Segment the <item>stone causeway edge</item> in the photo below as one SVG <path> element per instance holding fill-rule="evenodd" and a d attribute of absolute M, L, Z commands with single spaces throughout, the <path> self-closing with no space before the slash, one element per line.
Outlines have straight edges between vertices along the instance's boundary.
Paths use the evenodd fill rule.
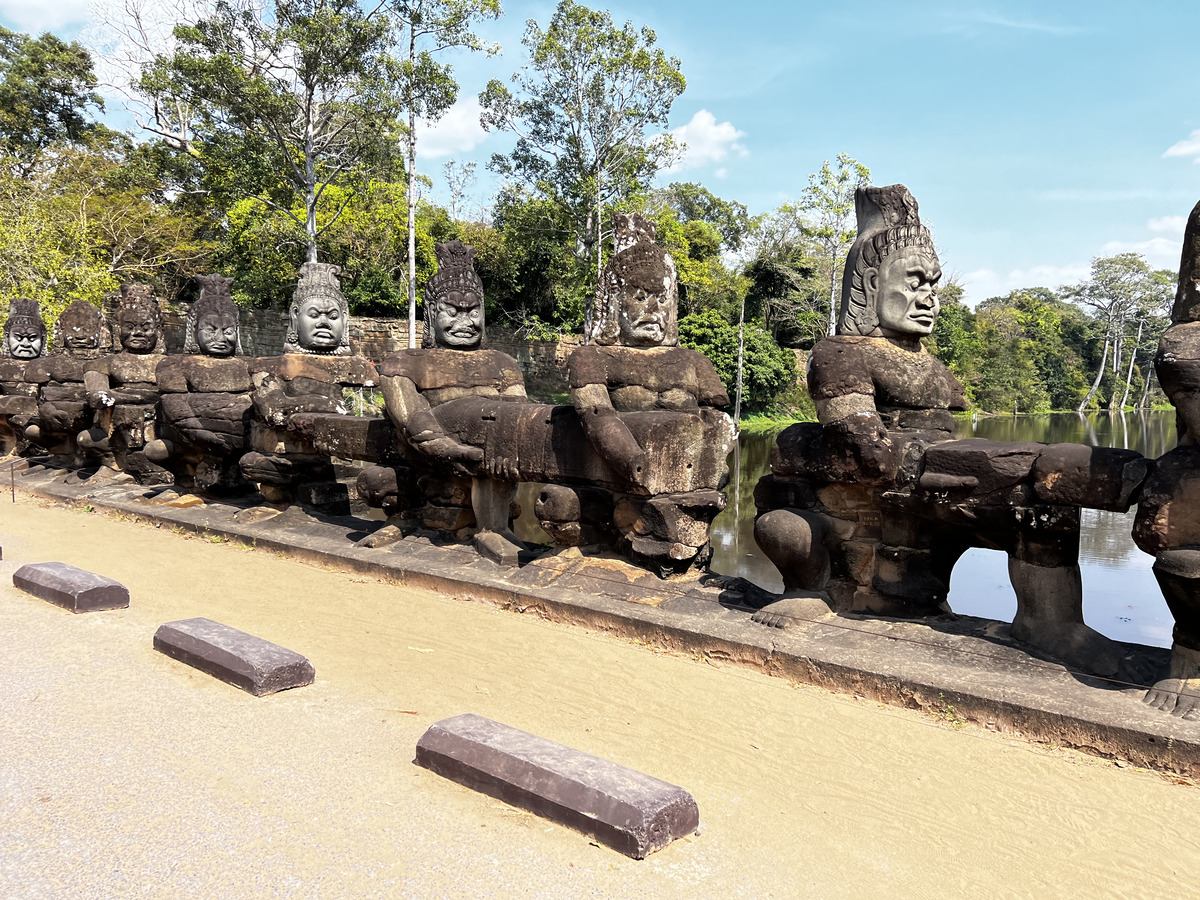
<path fill-rule="evenodd" d="M 1142 704 L 1143 687 L 1108 683 L 1067 671 L 1061 664 L 1035 657 L 1009 638 L 1006 624 L 959 615 L 923 623 L 839 616 L 797 625 L 785 632 L 754 624 L 742 601 L 745 593 L 759 590 L 738 578 L 723 577 L 665 582 L 612 561 L 596 561 L 568 552 L 538 559 L 513 571 L 481 558 L 467 545 L 440 546 L 413 537 L 377 550 L 354 545 L 381 523 L 305 512 L 296 507 L 271 518 L 239 523 L 233 516 L 247 507 L 218 501 L 182 509 L 149 502 L 155 490 L 135 484 L 68 482 L 63 470 L 35 468 L 23 470 L 17 462 L 17 490 L 59 503 L 97 508 L 202 534 L 213 534 L 302 561 L 441 593 L 455 599 L 489 603 L 506 610 L 585 628 L 717 664 L 733 665 L 890 705 L 921 709 L 952 724 L 974 723 L 995 731 L 1189 777 L 1200 778 L 1200 721 L 1183 721 Z M 1165 670 L 1168 650 L 1127 644 L 1132 654 L 1155 671 Z"/>

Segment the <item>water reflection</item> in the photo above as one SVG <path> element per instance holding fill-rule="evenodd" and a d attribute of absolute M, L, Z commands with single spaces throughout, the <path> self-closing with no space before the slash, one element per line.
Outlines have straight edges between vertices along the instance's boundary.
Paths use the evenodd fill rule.
<path fill-rule="evenodd" d="M 1080 558 L 1085 592 L 1085 616 L 1091 625 L 1114 639 L 1170 647 L 1172 619 L 1151 572 L 1152 558 L 1138 550 L 1130 538 L 1133 513 L 1122 514 L 1099 511 L 1083 511 Z M 957 436 L 1009 441 L 1071 442 L 1133 449 L 1153 458 L 1176 446 L 1174 411 L 1110 414 L 1102 413 L 960 419 Z M 765 471 L 774 436 L 743 435 L 730 460 L 729 506 L 715 521 L 712 535 L 715 571 L 742 576 L 772 591 L 782 591 L 782 581 L 776 568 L 760 553 L 753 539 L 754 486 Z M 1008 580 L 1006 555 L 998 552 L 975 549 L 963 556 L 951 581 L 950 603 L 957 612 L 1011 621 L 1017 602 Z"/>

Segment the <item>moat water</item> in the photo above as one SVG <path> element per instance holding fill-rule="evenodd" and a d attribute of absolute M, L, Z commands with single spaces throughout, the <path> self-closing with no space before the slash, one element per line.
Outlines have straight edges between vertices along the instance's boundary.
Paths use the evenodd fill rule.
<path fill-rule="evenodd" d="M 1134 514 L 1087 510 L 1083 511 L 1080 560 L 1084 587 L 1084 613 L 1089 625 L 1115 639 L 1169 648 L 1173 621 L 1151 571 L 1153 559 L 1135 547 L 1130 536 Z M 957 436 L 1009 441 L 1069 442 L 1134 449 L 1153 459 L 1176 446 L 1174 411 L 1140 413 L 998 417 L 959 420 Z M 738 575 L 773 591 L 782 591 L 782 581 L 774 565 L 761 554 L 753 538 L 753 486 L 767 470 L 768 456 L 775 435 L 743 435 L 730 460 L 731 479 L 728 508 L 715 520 L 712 537 L 715 552 L 711 568 L 724 574 Z M 949 601 L 955 612 L 1011 622 L 1017 601 L 1008 579 L 1006 555 L 998 551 L 974 549 L 963 556 L 953 573 Z"/>

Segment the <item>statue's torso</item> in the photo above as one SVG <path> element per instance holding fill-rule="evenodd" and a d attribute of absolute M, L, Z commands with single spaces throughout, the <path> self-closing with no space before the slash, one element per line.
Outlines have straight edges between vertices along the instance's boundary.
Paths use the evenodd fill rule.
<path fill-rule="evenodd" d="M 567 362 L 571 387 L 575 388 L 590 384 L 606 384 L 613 407 L 620 412 L 634 412 L 658 409 L 675 410 L 694 410 L 702 406 L 726 406 L 728 398 L 711 363 L 702 353 L 680 347 L 638 348 L 589 345 L 575 350 Z"/>

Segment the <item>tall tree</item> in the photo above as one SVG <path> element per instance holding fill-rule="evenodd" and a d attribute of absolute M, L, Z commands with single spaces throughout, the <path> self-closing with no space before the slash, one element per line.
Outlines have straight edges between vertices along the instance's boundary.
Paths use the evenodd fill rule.
<path fill-rule="evenodd" d="M 1093 383 L 1078 407 L 1079 411 L 1085 409 L 1099 391 L 1110 361 L 1115 380 L 1120 377 L 1128 323 L 1150 314 L 1150 310 L 1163 307 L 1169 300 L 1171 272 L 1161 276 L 1151 270 L 1142 256 L 1136 253 L 1124 253 L 1109 257 L 1097 257 L 1092 262 L 1090 277 L 1078 284 L 1065 286 L 1060 290 L 1063 296 L 1088 310 L 1101 323 L 1103 330 L 1103 352 Z M 1135 356 L 1142 339 L 1140 330 L 1134 348 Z M 1114 388 L 1109 407 L 1115 408 L 1116 392 Z"/>
<path fill-rule="evenodd" d="M 93 114 L 104 109 L 103 100 L 97 92 L 92 60 L 86 49 L 76 42 L 67 43 L 50 33 L 35 38 L 0 27 L 0 148 L 19 175 L 28 176 L 38 164 L 47 148 L 56 143 L 81 143 L 99 129 L 108 131 L 94 121 Z"/>
<path fill-rule="evenodd" d="M 398 70 L 398 86 L 407 114 L 407 131 L 401 136 L 406 148 L 408 180 L 408 254 L 409 348 L 416 348 L 416 214 L 418 186 L 415 176 L 418 120 L 428 123 L 435 122 L 451 107 L 457 98 L 458 86 L 452 77 L 451 66 L 435 58 L 435 54 L 453 48 L 481 51 L 491 55 L 499 50 L 498 45 L 483 42 L 472 31 L 475 21 L 484 18 L 497 18 L 501 12 L 500 0 L 387 0 L 400 36 L 401 60 Z"/>
<path fill-rule="evenodd" d="M 855 193 L 857 188 L 871 183 L 869 168 L 843 153 L 838 155 L 836 172 L 825 160 L 819 172 L 811 175 L 798 205 L 809 221 L 808 232 L 821 249 L 828 278 L 827 293 L 829 301 L 828 334 L 835 334 L 837 324 L 840 275 L 847 253 L 856 236 L 855 215 Z"/>
<path fill-rule="evenodd" d="M 96 0 L 91 5 L 93 21 L 82 33 L 82 38 L 98 60 L 98 76 L 102 85 L 120 98 L 138 128 L 163 142 L 173 150 L 195 156 L 200 155 L 193 144 L 193 126 L 197 114 L 186 97 L 173 90 L 174 81 L 160 70 L 147 74 L 158 57 L 172 57 L 179 45 L 174 30 L 177 23 L 193 23 L 209 17 L 214 13 L 215 0 Z M 261 6 L 259 0 L 236 0 L 237 9 L 252 10 Z"/>
<path fill-rule="evenodd" d="M 562 205 L 569 212 L 585 257 L 595 248 L 597 282 L 602 264 L 603 206 L 645 188 L 654 175 L 676 158 L 680 148 L 670 136 L 658 132 L 665 127 L 672 104 L 687 85 L 677 60 L 654 46 L 658 36 L 648 27 L 637 28 L 629 21 L 618 29 L 609 13 L 594 11 L 571 0 L 561 0 L 546 30 L 530 19 L 523 40 L 531 61 L 511 78 L 516 94 L 498 80 L 492 80 L 480 97 L 483 127 L 514 132 L 518 140 L 510 155 L 493 155 L 489 166 L 498 173 L 521 181 Z M 591 321 L 592 304 L 589 299 L 585 311 L 585 330 Z"/>
<path fill-rule="evenodd" d="M 307 260 L 317 260 L 317 209 L 328 186 L 366 181 L 374 164 L 390 163 L 388 135 L 394 131 L 400 101 L 395 89 L 397 74 L 391 55 L 391 27 L 381 4 L 365 11 L 353 0 L 274 0 L 268 11 L 219 0 L 212 15 L 191 25 L 178 25 L 174 32 L 180 45 L 172 56 L 160 56 L 144 75 L 145 85 L 180 99 L 203 116 L 195 127 L 205 143 L 248 139 L 268 154 L 283 186 L 303 198 L 303 216 L 293 213 L 287 197 L 256 196 L 291 219 L 304 231 Z"/>

